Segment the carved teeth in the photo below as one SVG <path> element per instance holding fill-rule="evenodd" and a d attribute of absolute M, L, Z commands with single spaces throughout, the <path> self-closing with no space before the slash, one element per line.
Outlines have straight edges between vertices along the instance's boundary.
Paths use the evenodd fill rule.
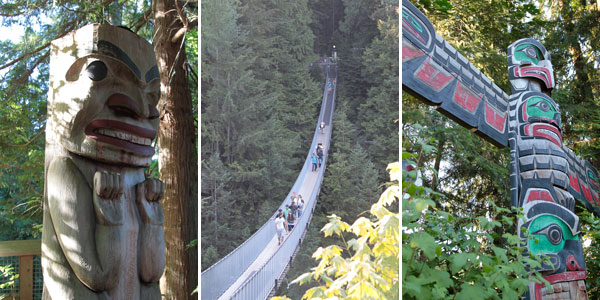
<path fill-rule="evenodd" d="M 103 135 L 112 137 L 131 142 L 137 144 L 141 145 L 150 146 L 152 142 L 152 140 L 148 138 L 144 138 L 128 133 L 121 131 L 103 128 L 97 130 L 98 133 Z"/>
<path fill-rule="evenodd" d="M 582 280 L 576 280 L 578 281 L 564 282 L 560 282 L 552 284 L 549 290 L 545 286 L 541 290 L 541 295 L 543 300 L 548 299 L 584 299 L 582 298 L 576 298 L 573 296 L 578 295 L 582 296 L 586 295 L 585 286 L 585 282 Z"/>

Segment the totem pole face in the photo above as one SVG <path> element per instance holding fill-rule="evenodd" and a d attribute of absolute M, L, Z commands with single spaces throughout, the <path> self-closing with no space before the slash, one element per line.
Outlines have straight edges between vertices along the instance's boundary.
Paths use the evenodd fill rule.
<path fill-rule="evenodd" d="M 512 87 L 512 93 L 527 91 L 534 91 L 543 92 L 549 95 L 555 84 L 552 66 L 549 53 L 542 44 L 535 40 L 528 38 L 516 41 L 508 47 L 508 57 L 509 77 Z"/>
<path fill-rule="evenodd" d="M 126 29 L 110 26 L 94 24 L 82 28 L 75 33 L 53 42 L 51 67 L 59 76 L 50 78 L 51 91 L 49 97 L 50 113 L 49 120 L 52 124 L 53 132 L 49 133 L 49 141 L 58 143 L 70 152 L 92 159 L 108 163 L 145 167 L 149 165 L 154 152 L 152 141 L 156 136 L 159 123 L 157 105 L 160 93 L 160 81 L 152 45 Z M 116 36 L 128 38 L 116 40 Z"/>
<path fill-rule="evenodd" d="M 582 246 L 579 240 L 579 219 L 574 213 L 562 206 L 550 201 L 539 200 L 527 203 L 524 208 L 527 211 L 525 224 L 520 225 L 526 228 L 530 235 L 527 239 L 527 244 L 529 252 L 535 255 L 539 255 L 544 254 L 549 256 L 551 264 L 549 265 L 544 264 L 538 271 L 547 276 L 552 274 L 563 273 L 571 271 L 581 271 L 585 270 L 585 264 L 583 257 L 579 257 L 582 250 Z"/>
<path fill-rule="evenodd" d="M 525 92 L 518 106 L 519 122 L 522 137 L 537 138 L 543 138 L 548 140 L 562 148 L 562 134 L 560 110 L 558 106 L 553 99 L 543 94 L 534 92 L 530 93 Z"/>

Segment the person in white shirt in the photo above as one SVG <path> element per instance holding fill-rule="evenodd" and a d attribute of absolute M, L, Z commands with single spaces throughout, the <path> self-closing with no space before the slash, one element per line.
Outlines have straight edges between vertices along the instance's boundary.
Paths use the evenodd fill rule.
<path fill-rule="evenodd" d="M 275 220 L 275 226 L 278 238 L 278 245 L 282 245 L 281 244 L 284 238 L 284 234 L 286 233 L 287 223 L 283 216 L 283 213 L 281 209 L 279 209 L 278 215 Z"/>

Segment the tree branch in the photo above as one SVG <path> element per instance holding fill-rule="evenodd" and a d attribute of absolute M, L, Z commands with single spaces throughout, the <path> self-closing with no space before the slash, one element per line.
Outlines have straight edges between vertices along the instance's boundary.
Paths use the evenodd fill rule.
<path fill-rule="evenodd" d="M 45 132 L 44 130 L 45 126 L 42 128 L 41 128 L 39 132 L 30 140 L 24 144 L 14 145 L 8 145 L 11 147 L 25 147 L 29 145 L 35 141 L 38 138 Z"/>
<path fill-rule="evenodd" d="M 33 50 L 22 55 L 10 62 L 0 67 L 0 70 L 4 69 L 11 66 L 15 64 L 19 61 L 28 56 L 36 53 L 41 51 L 49 46 L 50 46 L 51 42 L 51 41 Z M 71 24 L 58 36 L 52 39 L 53 40 L 64 36 L 70 32 L 76 25 L 78 20 L 74 20 L 76 21 L 71 22 Z"/>
<path fill-rule="evenodd" d="M 134 26 L 133 32 L 136 33 L 141 29 L 141 27 L 145 25 L 150 19 L 152 15 L 152 7 L 149 7 L 144 13 L 142 17 Z"/>
<path fill-rule="evenodd" d="M 28 56 L 36 53 L 44 49 L 50 45 L 52 43 L 50 42 L 49 42 L 41 46 L 36 49 L 22 55 L 10 62 L 0 67 L 0 71 L 1 70 L 13 65 L 18 62 L 24 58 Z"/>

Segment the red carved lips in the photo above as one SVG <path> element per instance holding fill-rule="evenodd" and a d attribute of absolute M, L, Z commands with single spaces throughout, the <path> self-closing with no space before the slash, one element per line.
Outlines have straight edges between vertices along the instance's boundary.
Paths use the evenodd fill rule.
<path fill-rule="evenodd" d="M 142 156 L 152 156 L 155 152 L 153 147 L 151 145 L 152 140 L 156 137 L 156 130 L 152 130 L 122 122 L 113 120 L 93 120 L 85 127 L 85 134 L 89 137 L 98 141 L 116 146 Z"/>

